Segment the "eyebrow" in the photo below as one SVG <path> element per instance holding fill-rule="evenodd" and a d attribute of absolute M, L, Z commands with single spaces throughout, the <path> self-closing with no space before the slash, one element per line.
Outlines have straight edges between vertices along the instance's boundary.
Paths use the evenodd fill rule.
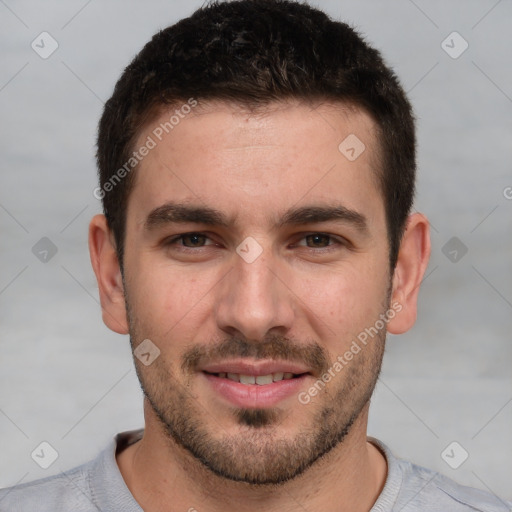
<path fill-rule="evenodd" d="M 169 202 L 156 208 L 149 213 L 145 222 L 145 230 L 151 231 L 165 225 L 175 223 L 194 223 L 228 228 L 234 224 L 233 219 L 227 216 L 222 212 L 214 208 L 187 204 Z M 274 224 L 277 229 L 285 226 L 327 222 L 332 221 L 341 221 L 351 225 L 363 234 L 368 234 L 368 223 L 366 218 L 363 214 L 339 204 L 332 206 L 328 205 L 312 205 L 292 208 L 286 211 L 282 217 Z"/>

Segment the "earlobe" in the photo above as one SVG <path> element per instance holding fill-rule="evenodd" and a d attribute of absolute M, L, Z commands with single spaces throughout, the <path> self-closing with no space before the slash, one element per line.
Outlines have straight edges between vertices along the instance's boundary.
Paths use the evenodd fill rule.
<path fill-rule="evenodd" d="M 400 247 L 398 258 L 393 277 L 393 289 L 390 303 L 398 302 L 401 306 L 400 312 L 388 322 L 387 330 L 393 334 L 401 334 L 409 330 L 415 324 L 417 313 L 417 301 L 420 285 L 428 265 L 431 250 L 429 222 L 423 214 L 416 213 L 409 216 L 406 229 Z"/>
<path fill-rule="evenodd" d="M 129 333 L 126 311 L 123 283 L 120 267 L 112 234 L 108 226 L 105 216 L 100 214 L 93 217 L 89 226 L 89 248 L 91 263 L 97 280 L 104 323 L 112 330 L 120 334 L 125 334 Z"/>

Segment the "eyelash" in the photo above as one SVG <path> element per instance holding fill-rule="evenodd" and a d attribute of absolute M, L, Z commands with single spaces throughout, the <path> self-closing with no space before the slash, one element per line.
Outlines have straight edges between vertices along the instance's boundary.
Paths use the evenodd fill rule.
<path fill-rule="evenodd" d="M 311 232 L 302 236 L 301 241 L 309 237 L 315 236 L 328 237 L 332 243 L 325 247 L 318 247 L 318 248 L 303 246 L 299 246 L 312 249 L 316 252 L 328 252 L 337 246 L 343 246 L 348 247 L 348 242 L 333 235 L 321 232 Z M 181 241 L 185 238 L 193 236 L 199 236 L 204 237 L 209 240 L 212 240 L 205 233 L 199 232 L 188 232 L 173 237 L 164 242 L 164 246 L 176 246 L 176 242 Z M 198 249 L 203 249 L 215 244 L 206 245 L 195 247 L 179 246 L 179 250 L 185 252 L 197 252 Z"/>

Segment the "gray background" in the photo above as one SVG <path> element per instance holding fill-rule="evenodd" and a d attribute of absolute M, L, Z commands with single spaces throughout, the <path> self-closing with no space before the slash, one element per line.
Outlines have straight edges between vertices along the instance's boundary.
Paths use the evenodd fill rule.
<path fill-rule="evenodd" d="M 128 338 L 111 333 L 102 323 L 95 279 L 90 266 L 87 244 L 87 221 L 101 209 L 92 192 L 96 185 L 94 154 L 95 131 L 101 110 L 123 68 L 154 32 L 191 13 L 202 1 L 26 1 L 0 0 L 0 135 L 2 171 L 0 175 L 0 487 L 56 473 L 94 457 L 116 432 L 143 426 L 142 400 L 131 359 Z M 432 257 L 420 294 L 418 322 L 408 334 L 389 337 L 383 372 L 372 403 L 369 433 L 385 441 L 396 454 L 435 469 L 463 483 L 512 499 L 512 367 L 512 200 L 511 145 L 512 84 L 512 2 L 507 0 L 453 1 L 324 1 L 315 3 L 335 17 L 351 22 L 383 53 L 401 79 L 416 109 L 419 134 L 419 176 L 416 209 L 425 213 L 432 222 Z M 48 441 L 60 454 L 50 469 L 42 470 L 30 457 L 41 441 Z M 42 59 L 30 46 L 42 31 L 50 32 L 60 46 L 48 59 Z M 452 469 L 440 454 L 454 440 L 470 454 L 458 469 Z M 446 53 L 441 42 L 456 30 L 470 45 L 456 60 Z M 45 263 L 37 258 L 31 249 L 43 237 L 48 237 L 59 251 Z M 451 38 L 446 42 L 458 53 L 462 41 Z M 453 237 L 459 238 L 459 249 L 447 242 Z M 452 461 L 461 457 L 461 448 L 454 449 Z M 461 243 L 468 249 L 462 258 Z"/>

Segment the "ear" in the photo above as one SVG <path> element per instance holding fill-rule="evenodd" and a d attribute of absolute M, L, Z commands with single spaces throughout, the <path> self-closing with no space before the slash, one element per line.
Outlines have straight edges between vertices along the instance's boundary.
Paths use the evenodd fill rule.
<path fill-rule="evenodd" d="M 108 226 L 105 216 L 100 214 L 93 217 L 89 226 L 89 249 L 91 262 L 98 284 L 102 313 L 103 322 L 113 331 L 120 334 L 128 334 L 129 331 L 126 310 L 122 277 L 115 247 L 114 237 Z"/>
<path fill-rule="evenodd" d="M 427 267 L 431 250 L 429 222 L 423 214 L 415 213 L 408 217 L 406 229 L 400 245 L 397 263 L 394 271 L 391 304 L 397 302 L 401 307 L 394 308 L 399 312 L 388 322 L 387 329 L 391 334 L 401 334 L 407 331 L 414 325 L 417 315 L 417 301 L 420 285 Z"/>

